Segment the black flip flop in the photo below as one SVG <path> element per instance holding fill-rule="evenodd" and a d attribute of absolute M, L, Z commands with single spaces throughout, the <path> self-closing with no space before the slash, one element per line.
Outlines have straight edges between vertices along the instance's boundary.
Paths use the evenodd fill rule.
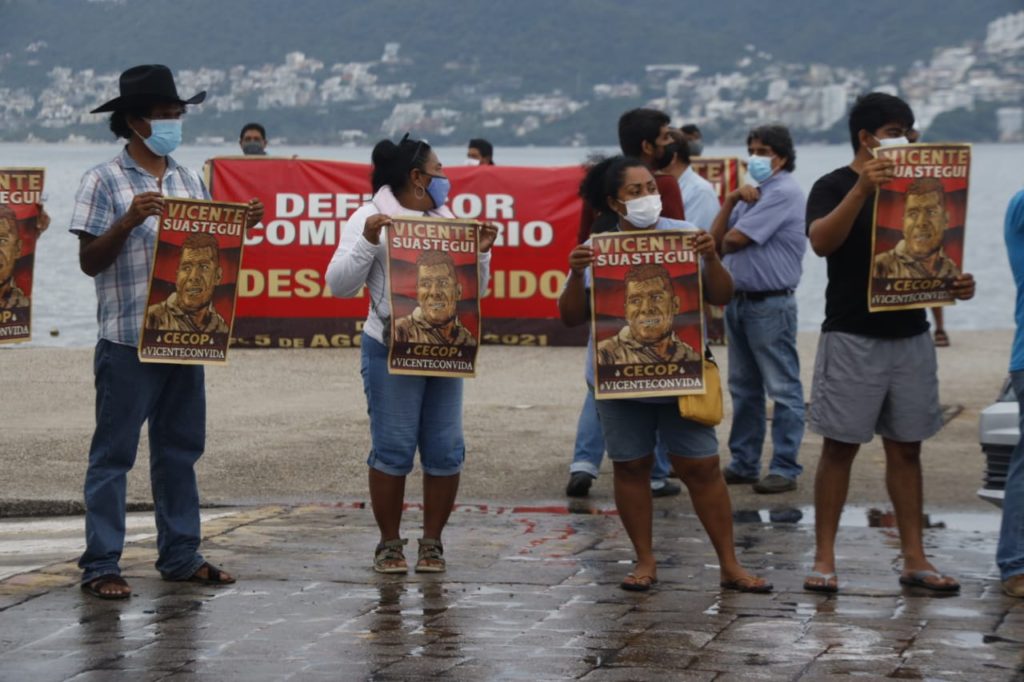
<path fill-rule="evenodd" d="M 217 567 L 205 561 L 192 575 L 186 578 L 174 580 L 165 577 L 164 580 L 168 580 L 174 582 L 189 582 L 207 585 L 229 585 L 236 582 L 235 577 L 228 580 L 222 580 L 224 573 Z M 206 568 L 207 577 L 200 576 L 199 572 Z"/>
<path fill-rule="evenodd" d="M 930 591 L 951 593 L 960 591 L 961 587 L 959 583 L 945 584 L 933 582 L 928 582 L 928 578 L 942 579 L 946 577 L 936 571 L 926 570 L 921 570 L 901 575 L 899 579 L 899 583 L 904 586 L 908 587 L 925 589 Z"/>

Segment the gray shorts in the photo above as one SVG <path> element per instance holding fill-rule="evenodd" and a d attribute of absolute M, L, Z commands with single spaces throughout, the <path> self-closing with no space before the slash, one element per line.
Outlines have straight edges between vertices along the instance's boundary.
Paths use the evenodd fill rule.
<path fill-rule="evenodd" d="M 876 433 L 891 440 L 902 442 L 920 442 L 937 433 L 943 425 L 938 395 L 937 361 L 933 342 L 928 332 L 906 338 L 887 339 L 837 332 L 827 332 L 820 335 L 815 363 L 810 406 L 808 412 L 808 425 L 811 430 L 830 439 L 846 443 L 868 443 Z"/>

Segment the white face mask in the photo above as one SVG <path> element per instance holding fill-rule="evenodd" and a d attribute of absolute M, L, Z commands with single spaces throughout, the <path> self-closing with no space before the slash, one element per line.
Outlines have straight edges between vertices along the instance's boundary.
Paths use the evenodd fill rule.
<path fill-rule="evenodd" d="M 480 165 L 480 160 L 475 158 L 467 157 L 465 164 L 467 166 L 476 166 Z"/>
<path fill-rule="evenodd" d="M 894 138 L 879 138 L 875 137 L 876 141 L 878 141 L 880 147 L 887 147 L 891 146 L 909 144 L 909 140 L 904 136 Z"/>
<path fill-rule="evenodd" d="M 661 213 L 662 209 L 661 195 L 655 194 L 645 196 L 623 202 L 626 207 L 626 213 L 625 218 L 630 224 L 637 228 L 645 228 L 654 225 Z"/>

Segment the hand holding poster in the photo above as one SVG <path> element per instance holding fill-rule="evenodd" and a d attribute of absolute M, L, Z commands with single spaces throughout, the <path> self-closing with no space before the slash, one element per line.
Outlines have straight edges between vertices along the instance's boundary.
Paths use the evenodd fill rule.
<path fill-rule="evenodd" d="M 160 219 L 144 323 L 139 348 L 139 361 L 187 364 L 221 364 L 227 361 L 226 355 L 235 309 L 238 274 L 240 268 L 248 205 L 166 197 L 164 211 Z"/>
<path fill-rule="evenodd" d="M 473 377 L 481 330 L 479 278 L 479 228 L 474 222 L 428 218 L 395 218 L 387 231 L 391 316 L 391 341 L 389 351 L 389 373 L 454 377 Z"/>
<path fill-rule="evenodd" d="M 40 209 L 44 180 L 44 170 L 32 168 L 0 168 L 0 343 L 11 343 L 28 341 L 31 337 L 31 302 L 35 245 L 39 234 L 45 227 Z"/>
<path fill-rule="evenodd" d="M 894 178 L 876 191 L 868 303 L 870 311 L 922 308 L 955 303 L 952 285 L 962 268 L 971 150 L 968 144 L 913 144 L 876 148 L 876 158 L 890 159 L 895 163 Z"/>
<path fill-rule="evenodd" d="M 595 347 L 595 395 L 597 399 L 677 396 L 704 393 L 703 366 L 702 290 L 699 260 L 693 243 L 696 233 L 672 230 L 646 230 L 595 235 L 592 240 L 594 258 L 591 291 L 592 330 Z"/>

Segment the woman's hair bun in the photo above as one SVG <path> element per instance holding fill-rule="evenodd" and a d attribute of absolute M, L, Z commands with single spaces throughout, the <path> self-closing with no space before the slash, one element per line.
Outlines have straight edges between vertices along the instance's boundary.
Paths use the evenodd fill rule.
<path fill-rule="evenodd" d="M 371 158 L 374 165 L 386 165 L 397 160 L 400 154 L 400 148 L 389 139 L 384 139 L 377 143 L 373 149 Z"/>

